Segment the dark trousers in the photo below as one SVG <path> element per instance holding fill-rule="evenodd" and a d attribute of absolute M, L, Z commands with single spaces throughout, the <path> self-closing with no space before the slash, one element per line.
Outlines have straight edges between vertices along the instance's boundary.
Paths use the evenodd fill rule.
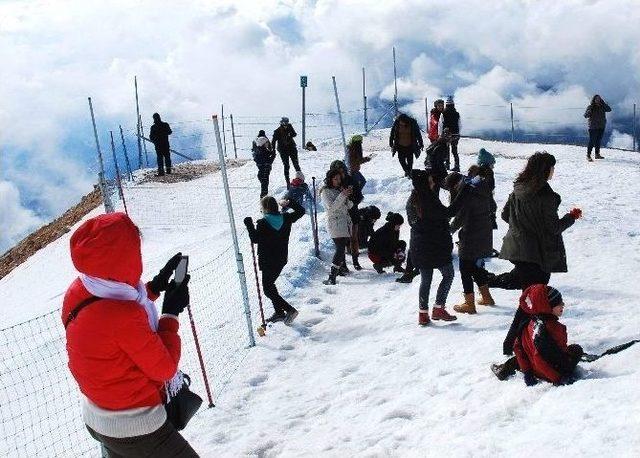
<path fill-rule="evenodd" d="M 290 171 L 289 158 L 293 166 L 296 171 L 301 171 L 298 159 L 298 154 L 297 149 L 294 148 L 289 150 L 279 151 L 280 157 L 283 163 L 284 168 L 284 172 L 286 183 L 288 189 L 290 185 L 290 180 L 289 169 Z"/>
<path fill-rule="evenodd" d="M 275 282 L 279 276 L 284 266 L 273 269 L 262 270 L 262 286 L 264 294 L 272 301 L 274 309 L 277 314 L 283 314 L 288 311 L 292 310 L 293 307 L 280 295 L 276 286 Z"/>
<path fill-rule="evenodd" d="M 478 259 L 459 259 L 459 268 L 463 287 L 463 291 L 465 294 L 474 293 L 474 288 L 473 283 L 475 282 L 479 287 L 488 285 L 487 271 L 482 267 L 478 265 Z"/>
<path fill-rule="evenodd" d="M 269 164 L 258 166 L 258 172 L 257 176 L 260 182 L 261 187 L 261 191 L 260 196 L 262 198 L 268 194 L 269 178 L 271 170 L 271 165 Z"/>
<path fill-rule="evenodd" d="M 143 457 L 166 458 L 178 457 L 179 458 L 191 458 L 199 456 L 182 436 L 168 420 L 159 429 L 149 434 L 125 438 L 113 438 L 99 434 L 87 426 L 87 428 L 92 437 L 101 443 L 105 449 L 109 458 L 129 457 L 134 458 Z"/>
<path fill-rule="evenodd" d="M 335 245 L 335 250 L 334 255 L 332 261 L 333 266 L 338 267 L 342 266 L 345 262 L 345 252 L 347 244 L 350 243 L 350 238 L 344 237 L 342 238 L 334 238 L 332 239 Z"/>
<path fill-rule="evenodd" d="M 159 150 L 161 151 L 156 150 L 157 159 L 157 163 L 158 173 L 162 176 L 165 172 L 165 168 L 167 173 L 171 173 L 171 160 L 170 153 L 169 149 L 165 150 Z"/>
<path fill-rule="evenodd" d="M 398 159 L 401 166 L 406 175 L 409 176 L 413 167 L 413 162 L 415 150 L 415 147 L 396 146 L 396 150 L 397 148 Z"/>
<path fill-rule="evenodd" d="M 514 261 L 513 263 L 515 266 L 514 272 L 520 283 L 522 291 L 534 284 L 548 284 L 550 277 L 550 273 L 544 272 L 538 264 L 527 262 Z"/>
<path fill-rule="evenodd" d="M 589 140 L 587 153 L 589 157 L 591 155 L 591 151 L 595 148 L 595 155 L 598 156 L 600 155 L 600 151 L 601 143 L 603 136 L 604 132 L 604 128 L 600 129 L 589 129 Z"/>
<path fill-rule="evenodd" d="M 458 151 L 458 138 L 455 137 L 451 139 L 452 140 L 448 143 L 449 149 L 449 155 L 453 155 L 454 159 L 454 169 L 459 172 L 460 166 Z M 447 168 L 450 168 L 450 157 L 448 157 L 447 160 Z"/>

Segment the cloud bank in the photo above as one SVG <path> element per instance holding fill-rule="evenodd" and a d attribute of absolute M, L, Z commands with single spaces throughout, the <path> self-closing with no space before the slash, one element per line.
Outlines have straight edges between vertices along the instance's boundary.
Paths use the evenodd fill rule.
<path fill-rule="evenodd" d="M 60 213 L 91 187 L 96 168 L 86 96 L 93 96 L 103 148 L 108 151 L 106 132 L 121 123 L 130 132 L 135 126 L 132 76 L 139 75 L 142 111 L 146 123 L 155 110 L 169 120 L 197 122 L 178 124 L 181 136 L 208 143 L 206 118 L 225 102 L 225 109 L 239 115 L 274 116 L 299 113 L 298 75 L 309 74 L 308 111 L 317 112 L 334 110 L 330 75 L 337 77 L 343 110 L 361 107 L 361 66 L 366 66 L 369 100 L 392 100 L 391 46 L 397 47 L 400 100 L 417 116 L 423 117 L 425 98 L 454 94 L 468 132 L 510 130 L 509 103 L 513 103 L 517 129 L 534 133 L 584 127 L 582 111 L 593 93 L 600 93 L 614 107 L 610 125 L 623 132 L 640 84 L 640 11 L 635 0 L 532 1 L 522 0 L 469 0 L 454 2 L 408 0 L 379 2 L 343 0 L 170 2 L 161 0 L 134 2 L 121 0 L 110 2 L 86 2 L 6 1 L 0 4 L 0 101 L 0 180 L 0 197 L 4 209 L 1 221 L 0 251 L 38 224 Z M 241 133 L 250 136 L 257 127 Z"/>

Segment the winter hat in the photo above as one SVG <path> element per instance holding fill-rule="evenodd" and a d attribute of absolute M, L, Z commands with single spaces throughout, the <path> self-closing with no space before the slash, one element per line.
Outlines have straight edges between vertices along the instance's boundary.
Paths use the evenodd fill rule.
<path fill-rule="evenodd" d="M 454 105 L 454 101 L 452 96 L 450 94 L 448 97 L 447 95 L 446 103 L 444 104 L 449 105 Z"/>
<path fill-rule="evenodd" d="M 369 209 L 369 214 L 372 219 L 378 219 L 381 217 L 381 213 L 379 208 L 373 205 L 368 207 Z"/>
<path fill-rule="evenodd" d="M 362 135 L 356 134 L 357 135 L 353 135 L 350 140 L 350 144 L 357 143 L 362 143 L 363 139 Z"/>
<path fill-rule="evenodd" d="M 334 160 L 330 165 L 330 170 L 339 169 L 345 170 L 346 172 L 346 166 L 344 162 L 340 160 Z"/>
<path fill-rule="evenodd" d="M 296 178 L 301 180 L 303 182 L 305 181 L 305 177 L 302 171 L 296 171 L 296 175 L 295 173 Z"/>
<path fill-rule="evenodd" d="M 437 107 L 438 104 L 444 104 L 444 100 L 442 99 L 438 99 L 434 101 L 434 108 Z"/>
<path fill-rule="evenodd" d="M 495 157 L 485 149 L 481 148 L 478 153 L 477 164 L 477 165 L 482 166 L 482 165 L 493 166 L 495 163 Z"/>
<path fill-rule="evenodd" d="M 282 117 L 280 123 L 283 124 L 288 124 L 289 122 L 289 118 L 287 117 Z"/>
<path fill-rule="evenodd" d="M 549 303 L 550 307 L 552 308 L 564 302 L 561 293 L 556 289 L 550 286 L 547 286 L 547 296 Z"/>
<path fill-rule="evenodd" d="M 389 212 L 386 217 L 386 220 L 394 225 L 402 225 L 404 222 L 404 218 L 398 213 Z"/>
<path fill-rule="evenodd" d="M 258 137 L 266 137 L 266 134 L 264 130 L 260 130 L 258 133 Z"/>

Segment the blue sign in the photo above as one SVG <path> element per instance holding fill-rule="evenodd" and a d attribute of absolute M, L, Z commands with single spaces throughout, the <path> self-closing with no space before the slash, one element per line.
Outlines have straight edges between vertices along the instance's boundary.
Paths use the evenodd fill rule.
<path fill-rule="evenodd" d="M 300 76 L 300 87 L 305 88 L 307 87 L 307 76 Z"/>

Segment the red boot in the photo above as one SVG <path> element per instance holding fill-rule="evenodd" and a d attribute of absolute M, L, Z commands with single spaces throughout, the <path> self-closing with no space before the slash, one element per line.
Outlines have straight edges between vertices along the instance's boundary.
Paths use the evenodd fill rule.
<path fill-rule="evenodd" d="M 429 314 L 428 310 L 424 310 L 420 309 L 419 312 L 419 325 L 421 326 L 425 326 L 429 324 L 430 322 Z"/>
<path fill-rule="evenodd" d="M 457 320 L 457 317 L 448 313 L 445 309 L 444 306 L 434 306 L 432 313 L 432 318 L 434 321 L 438 320 L 449 321 L 453 321 Z"/>

